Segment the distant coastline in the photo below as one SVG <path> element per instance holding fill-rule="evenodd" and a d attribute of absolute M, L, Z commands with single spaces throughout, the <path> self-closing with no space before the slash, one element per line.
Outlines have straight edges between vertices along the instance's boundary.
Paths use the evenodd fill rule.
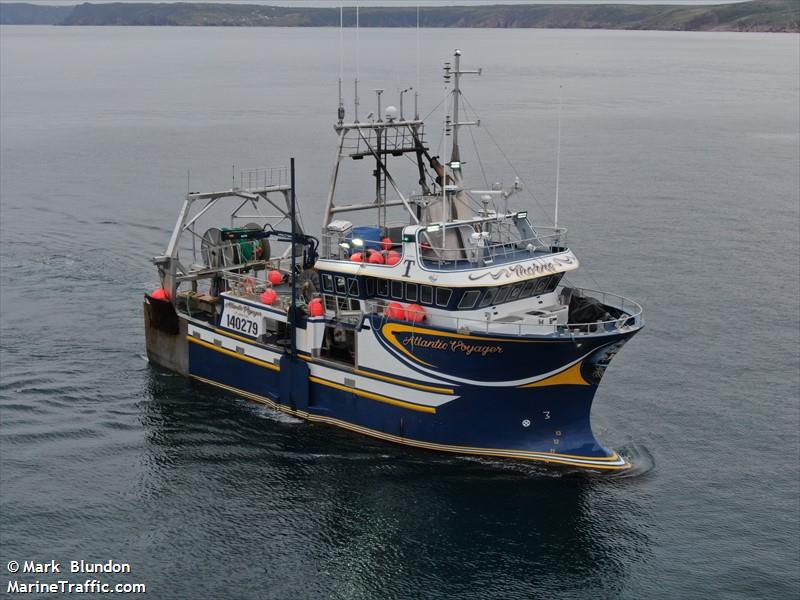
<path fill-rule="evenodd" d="M 800 32 L 800 0 L 752 0 L 740 3 L 697 6 L 608 4 L 602 5 L 557 4 L 452 6 L 448 7 L 423 7 L 420 13 L 421 27 L 473 28 L 627 29 L 632 30 Z M 329 8 L 290 7 L 238 4 L 167 3 L 124 3 L 64 5 L 52 6 L 23 3 L 1 3 L 0 8 L 0 24 L 13 25 L 43 24 L 73 26 L 229 26 L 256 27 L 339 27 L 339 8 L 333 6 Z M 359 16 L 360 27 L 416 27 L 416 7 L 400 7 L 362 7 Z M 344 26 L 355 26 L 355 10 L 350 6 L 344 10 Z"/>

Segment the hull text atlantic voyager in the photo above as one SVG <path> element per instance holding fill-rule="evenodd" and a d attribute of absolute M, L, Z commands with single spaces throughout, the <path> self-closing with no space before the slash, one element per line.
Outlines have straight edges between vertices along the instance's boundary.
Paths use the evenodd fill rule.
<path fill-rule="evenodd" d="M 509 197 L 522 186 L 485 185 L 483 190 L 466 187 L 458 131 L 479 121 L 464 121 L 460 79 L 464 75 L 457 50 L 454 62 L 445 64 L 446 116 L 442 139 L 449 161 L 431 156 L 420 117 L 407 118 L 392 105 L 382 112 L 377 92 L 377 114 L 348 121 L 340 98 L 335 162 L 326 204 L 321 239 L 305 234 L 294 206 L 294 168 L 244 171 L 237 186 L 219 192 L 188 192 L 165 254 L 155 258 L 162 286 L 144 300 L 149 360 L 188 376 L 311 421 L 330 424 L 381 439 L 433 450 L 534 460 L 591 469 L 622 470 L 630 465 L 595 439 L 590 426 L 591 403 L 609 360 L 643 325 L 640 306 L 617 295 L 568 287 L 561 278 L 580 264 L 566 244 L 564 228 L 538 226 L 525 212 L 509 210 Z M 369 164 L 373 182 L 341 202 L 345 167 Z M 419 187 L 414 195 L 405 195 L 397 182 L 405 168 Z"/>

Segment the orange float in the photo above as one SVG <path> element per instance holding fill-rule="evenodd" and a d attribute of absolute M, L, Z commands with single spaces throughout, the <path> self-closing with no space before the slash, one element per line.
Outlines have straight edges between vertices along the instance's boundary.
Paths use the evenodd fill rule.
<path fill-rule="evenodd" d="M 405 308 L 406 314 L 406 320 L 416 323 L 422 322 L 425 318 L 425 311 L 423 307 L 418 304 L 410 304 Z"/>
<path fill-rule="evenodd" d="M 261 293 L 260 299 L 263 304 L 270 305 L 274 304 L 277 299 L 277 293 L 272 289 L 270 288 Z"/>
<path fill-rule="evenodd" d="M 308 305 L 308 309 L 309 313 L 312 317 L 316 317 L 323 316 L 324 312 L 323 304 L 321 298 L 313 298 Z"/>
<path fill-rule="evenodd" d="M 388 318 L 399 320 L 406 320 L 406 311 L 404 306 L 400 303 L 396 302 L 391 302 L 387 307 L 385 313 Z"/>
<path fill-rule="evenodd" d="M 392 266 L 398 264 L 401 260 L 401 254 L 396 251 L 390 250 L 387 255 L 386 260 L 386 265 Z"/>
<path fill-rule="evenodd" d="M 283 281 L 283 275 L 280 271 L 276 270 L 271 270 L 268 274 L 268 281 L 273 285 L 280 285 Z"/>

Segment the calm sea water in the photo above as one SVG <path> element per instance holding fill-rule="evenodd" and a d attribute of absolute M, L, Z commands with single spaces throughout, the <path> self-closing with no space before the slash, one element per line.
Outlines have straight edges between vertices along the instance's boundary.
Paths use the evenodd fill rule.
<path fill-rule="evenodd" d="M 117 560 L 131 563 L 132 573 L 121 581 L 144 582 L 153 598 L 798 598 L 800 583 L 798 208 L 800 201 L 800 37 L 791 35 L 577 31 L 423 31 L 421 81 L 423 116 L 441 99 L 440 64 L 458 46 L 467 67 L 483 66 L 483 78 L 465 81 L 466 95 L 486 126 L 474 132 L 488 180 L 512 181 L 514 173 L 490 141 L 496 138 L 533 195 L 518 195 L 513 203 L 545 221 L 552 215 L 559 87 L 564 99 L 559 215 L 586 270 L 579 282 L 634 297 L 645 305 L 648 327 L 617 356 L 602 385 L 592 414 L 598 435 L 642 465 L 636 477 L 610 478 L 554 472 L 526 464 L 461 458 L 408 449 L 293 420 L 231 395 L 155 370 L 144 359 L 141 295 L 157 283 L 149 258 L 163 251 L 191 170 L 192 189 L 228 187 L 232 168 L 280 165 L 297 156 L 303 218 L 317 228 L 333 153 L 339 32 L 321 29 L 194 29 L 3 27 L 0 31 L 2 338 L 0 394 L 0 585 L 6 593 L 9 560 Z M 386 88 L 384 101 L 396 102 L 398 88 L 417 84 L 415 33 L 407 30 L 361 30 L 362 114 L 375 109 L 371 89 Z M 352 33 L 347 33 L 346 78 L 355 68 Z M 476 160 L 467 161 L 477 185 L 483 180 Z M 58 577 L 25 575 L 19 581 L 54 581 Z"/>

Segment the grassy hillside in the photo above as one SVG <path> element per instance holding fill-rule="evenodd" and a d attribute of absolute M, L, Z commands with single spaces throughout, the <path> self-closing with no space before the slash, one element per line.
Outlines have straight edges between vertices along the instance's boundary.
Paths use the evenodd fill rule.
<path fill-rule="evenodd" d="M 74 5 L 58 6 L 46 6 L 23 3 L 0 3 L 0 24 L 57 24 L 62 22 L 71 14 L 74 9 Z"/>
<path fill-rule="evenodd" d="M 578 5 L 574 4 L 425 7 L 420 11 L 423 27 L 512 28 L 597 28 L 608 29 L 800 32 L 800 0 L 753 0 L 749 2 L 705 6 L 608 4 L 604 5 Z M 22 23 L 25 16 L 42 19 L 47 9 L 53 9 L 51 22 L 67 25 L 221 26 L 339 26 L 339 8 L 293 8 L 274 6 L 231 4 L 171 3 L 120 3 L 98 4 L 86 3 L 72 7 L 49 7 L 19 4 L 2 4 L 1 23 Z M 416 23 L 416 7 L 363 7 L 360 11 L 360 25 L 364 27 L 413 27 Z M 352 7 L 345 10 L 345 26 L 354 26 L 355 12 Z"/>

